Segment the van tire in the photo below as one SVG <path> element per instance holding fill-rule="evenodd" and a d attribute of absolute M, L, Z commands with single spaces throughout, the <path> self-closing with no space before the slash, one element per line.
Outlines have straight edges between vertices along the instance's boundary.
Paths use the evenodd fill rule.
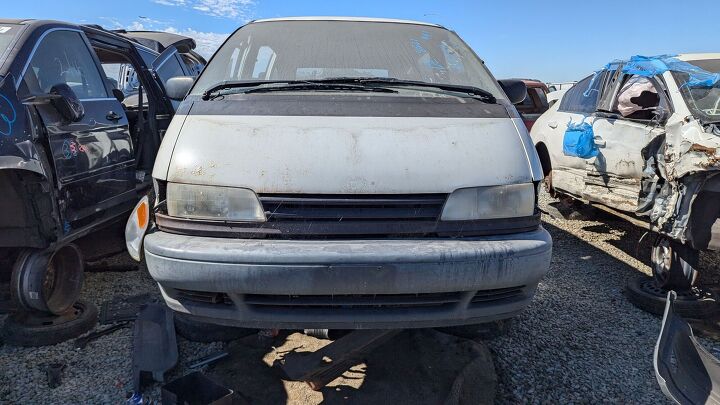
<path fill-rule="evenodd" d="M 190 315 L 176 312 L 174 317 L 175 321 L 175 329 L 177 334 L 190 341 L 204 343 L 216 342 L 219 341 L 226 342 L 239 339 L 243 337 L 257 333 L 256 329 L 218 325 L 199 321 Z"/>
<path fill-rule="evenodd" d="M 98 308 L 88 301 L 80 300 L 62 315 L 54 315 L 39 313 L 18 312 L 8 317 L 3 325 L 2 334 L 2 340 L 6 343 L 13 346 L 34 347 L 54 345 L 82 335 L 95 327 L 98 316 Z"/>

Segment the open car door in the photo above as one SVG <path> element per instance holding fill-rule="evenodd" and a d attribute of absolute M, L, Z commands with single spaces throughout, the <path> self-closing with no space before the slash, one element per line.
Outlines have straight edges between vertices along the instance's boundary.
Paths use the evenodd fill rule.
<path fill-rule="evenodd" d="M 166 83 L 171 78 L 181 76 L 191 76 L 191 72 L 189 72 L 180 55 L 180 54 L 175 46 L 170 46 L 161 53 L 152 64 L 153 75 L 156 80 L 163 91 L 167 94 L 166 89 Z M 171 100 L 173 108 L 176 111 L 181 101 Z"/>

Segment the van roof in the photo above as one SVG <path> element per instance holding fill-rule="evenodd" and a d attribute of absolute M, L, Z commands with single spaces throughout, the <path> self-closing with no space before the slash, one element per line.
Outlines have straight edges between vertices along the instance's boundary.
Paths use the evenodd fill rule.
<path fill-rule="evenodd" d="M 253 23 L 283 21 L 342 21 L 365 22 L 395 23 L 431 26 L 441 28 L 445 28 L 437 24 L 408 20 L 364 17 L 348 17 L 326 16 L 306 16 L 304 17 L 287 17 L 262 19 L 251 21 Z"/>

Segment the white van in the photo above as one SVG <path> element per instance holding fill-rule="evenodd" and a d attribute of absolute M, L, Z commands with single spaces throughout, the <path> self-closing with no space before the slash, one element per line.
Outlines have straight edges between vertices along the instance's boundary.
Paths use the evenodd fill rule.
<path fill-rule="evenodd" d="M 126 230 L 130 253 L 139 260 L 142 253 L 170 308 L 213 323 L 258 328 L 403 328 L 477 324 L 514 316 L 529 303 L 551 260 L 551 237 L 541 226 L 536 193 L 543 176 L 538 156 L 512 101 L 521 102 L 527 91 L 521 81 L 496 82 L 482 62 L 456 34 L 440 26 L 409 21 L 324 17 L 259 20 L 241 27 L 222 45 L 194 84 L 183 78 L 171 79 L 168 88 L 192 87 L 166 134 L 154 168 L 155 196 L 139 205 Z"/>

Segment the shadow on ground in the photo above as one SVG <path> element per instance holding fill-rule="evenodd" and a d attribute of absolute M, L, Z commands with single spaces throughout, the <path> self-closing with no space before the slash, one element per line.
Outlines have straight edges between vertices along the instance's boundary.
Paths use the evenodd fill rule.
<path fill-rule="evenodd" d="M 243 395 L 250 403 L 273 404 L 283 403 L 324 404 L 422 403 L 475 404 L 492 404 L 495 396 L 496 378 L 489 349 L 483 344 L 455 337 L 431 330 L 422 329 L 403 332 L 370 353 L 363 363 L 356 365 L 320 391 L 313 391 L 303 382 L 288 381 L 279 367 L 280 360 L 317 350 L 330 341 L 317 339 L 298 333 L 279 336 L 270 350 L 256 343 L 255 335 L 235 342 L 230 347 L 231 357 L 210 371 L 210 375 Z M 455 393 L 455 398 L 448 400 Z"/>

